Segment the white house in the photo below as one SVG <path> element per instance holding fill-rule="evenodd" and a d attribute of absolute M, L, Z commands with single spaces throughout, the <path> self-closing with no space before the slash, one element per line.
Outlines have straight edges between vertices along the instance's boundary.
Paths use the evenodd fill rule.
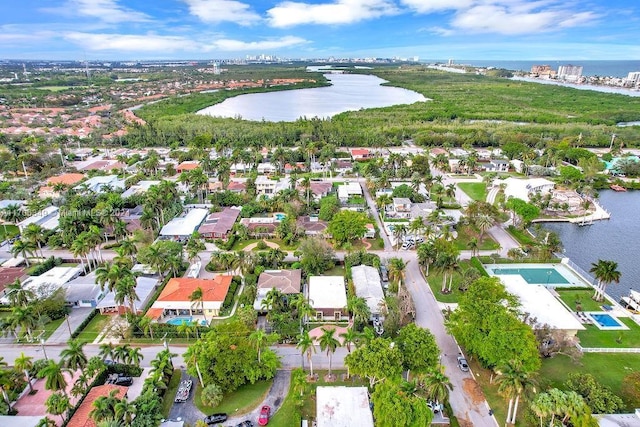
<path fill-rule="evenodd" d="M 350 197 L 355 196 L 362 196 L 363 194 L 362 189 L 360 183 L 356 182 L 348 182 L 337 187 L 339 200 L 343 203 L 346 203 Z"/>
<path fill-rule="evenodd" d="M 360 265 L 351 268 L 353 282 L 356 294 L 357 297 L 364 298 L 371 313 L 372 317 L 377 316 L 381 316 L 384 303 L 384 294 L 381 279 L 378 271 L 376 268 L 364 265 Z"/>
<path fill-rule="evenodd" d="M 69 305 L 76 307 L 90 307 L 94 308 L 97 306 L 98 302 L 102 300 L 107 292 L 106 290 L 103 291 L 97 283 L 95 271 L 85 276 L 81 276 L 64 284 L 63 287 L 66 293 L 65 300 Z"/>
<path fill-rule="evenodd" d="M 501 182 L 498 181 L 499 184 L 505 184 L 505 198 L 513 197 L 528 201 L 529 201 L 529 195 L 533 193 L 547 193 L 552 191 L 555 185 L 553 182 L 543 178 L 537 178 L 519 179 L 510 177 Z"/>
<path fill-rule="evenodd" d="M 47 230 L 54 230 L 58 227 L 60 215 L 59 212 L 59 208 L 54 206 L 50 206 L 37 213 L 25 219 L 16 225 L 22 233 L 26 227 L 31 224 L 36 224 Z"/>
<path fill-rule="evenodd" d="M 208 214 L 208 210 L 201 208 L 194 208 L 181 217 L 175 218 L 168 222 L 160 231 L 160 236 L 167 238 L 180 239 L 185 239 L 192 235 L 197 229 L 206 217 Z"/>
<path fill-rule="evenodd" d="M 265 196 L 270 198 L 272 197 L 281 191 L 288 189 L 290 189 L 290 183 L 288 179 L 284 178 L 277 180 L 271 179 L 266 176 L 262 175 L 257 177 L 255 181 L 256 191 L 256 197 Z"/>
<path fill-rule="evenodd" d="M 364 387 L 328 386 L 319 386 L 316 390 L 316 427 L 374 427 L 372 411 L 370 406 L 368 389 Z"/>
<path fill-rule="evenodd" d="M 277 170 L 276 166 L 271 163 L 267 162 L 266 163 L 262 163 L 258 164 L 257 169 L 258 173 L 261 174 L 269 174 L 277 172 Z"/>
<path fill-rule="evenodd" d="M 34 292 L 37 298 L 47 298 L 68 282 L 74 279 L 80 275 L 83 270 L 79 267 L 55 267 L 39 276 L 31 276 L 22 283 L 23 288 Z M 2 300 L 7 298 L 2 298 L 1 302 L 7 302 Z"/>
<path fill-rule="evenodd" d="M 142 313 L 142 309 L 148 304 L 154 293 L 159 282 L 159 277 L 147 277 L 141 276 L 136 278 L 136 293 L 139 300 L 134 302 L 134 307 L 139 315 Z M 96 307 L 100 312 L 102 314 L 114 313 L 123 314 L 130 309 L 126 301 L 125 302 L 125 306 L 115 303 L 115 292 L 109 292 L 104 297 L 97 305 Z"/>
<path fill-rule="evenodd" d="M 330 321 L 341 321 L 347 318 L 346 312 L 347 296 L 345 284 L 343 276 L 310 276 L 308 282 L 309 294 L 309 303 L 316 312 L 316 320 L 321 321 L 325 320 Z"/>
<path fill-rule="evenodd" d="M 119 179 L 117 175 L 106 175 L 104 176 L 95 176 L 92 178 L 90 178 L 78 186 L 74 187 L 74 190 L 79 191 L 88 191 L 96 193 L 102 193 L 105 187 L 109 187 L 113 190 L 120 189 L 125 190 L 125 179 Z"/>

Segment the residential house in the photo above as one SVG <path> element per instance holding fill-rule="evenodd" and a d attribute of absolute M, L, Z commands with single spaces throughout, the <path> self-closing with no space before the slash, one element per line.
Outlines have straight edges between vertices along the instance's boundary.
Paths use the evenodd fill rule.
<path fill-rule="evenodd" d="M 357 297 L 364 298 L 370 311 L 372 320 L 376 317 L 382 317 L 385 300 L 382 283 L 378 269 L 376 268 L 364 265 L 359 265 L 351 268 L 353 283 Z"/>
<path fill-rule="evenodd" d="M 266 162 L 258 164 L 257 169 L 258 173 L 260 174 L 267 175 L 272 174 L 277 172 L 277 169 L 275 165 L 269 162 Z"/>
<path fill-rule="evenodd" d="M 343 203 L 347 203 L 350 197 L 357 196 L 362 196 L 363 192 L 361 186 L 359 182 L 347 182 L 347 183 L 337 186 L 339 202 Z"/>
<path fill-rule="evenodd" d="M 156 289 L 160 282 L 158 276 L 147 277 L 145 276 L 136 277 L 136 293 L 138 297 L 138 300 L 134 302 L 134 307 L 138 315 L 139 314 L 143 314 L 143 308 L 146 307 L 152 298 Z M 116 314 L 123 315 L 130 310 L 127 300 L 124 305 L 116 303 L 115 298 L 115 292 L 108 292 L 100 302 L 96 306 L 100 313 L 101 314 Z"/>
<path fill-rule="evenodd" d="M 264 196 L 270 198 L 274 196 L 281 191 L 286 190 L 291 188 L 289 180 L 286 178 L 282 178 L 277 180 L 271 179 L 266 176 L 262 175 L 257 177 L 255 181 L 256 189 L 256 197 Z"/>
<path fill-rule="evenodd" d="M 306 236 L 326 236 L 326 230 L 328 226 L 328 222 L 321 220 L 316 216 L 303 216 L 296 219 L 297 226 L 304 231 Z"/>
<path fill-rule="evenodd" d="M 392 198 L 392 202 L 391 206 L 392 210 L 392 216 L 395 218 L 406 218 L 410 217 L 411 211 L 412 201 L 408 198 Z"/>
<path fill-rule="evenodd" d="M 152 186 L 161 184 L 159 180 L 142 180 L 128 188 L 125 192 L 122 193 L 121 197 L 124 198 L 130 197 L 134 195 L 145 194 Z"/>
<path fill-rule="evenodd" d="M 79 185 L 73 188 L 79 192 L 91 192 L 99 194 L 105 191 L 106 189 L 115 190 L 119 189 L 124 190 L 125 188 L 125 179 L 119 179 L 117 175 L 106 175 L 104 176 L 96 176 L 91 178 Z"/>
<path fill-rule="evenodd" d="M 110 172 L 114 170 L 121 170 L 126 169 L 127 165 L 118 161 L 114 160 L 99 160 L 90 162 L 84 166 L 78 168 L 78 170 L 87 171 L 92 171 Z"/>
<path fill-rule="evenodd" d="M 58 207 L 50 206 L 37 213 L 21 221 L 17 225 L 21 233 L 31 224 L 36 224 L 47 230 L 55 230 L 58 226 L 60 215 Z"/>
<path fill-rule="evenodd" d="M 535 193 L 549 193 L 554 189 L 555 185 L 553 182 L 543 178 L 535 178 L 521 179 L 510 177 L 502 181 L 497 182 L 501 185 L 505 185 L 505 198 L 513 197 L 528 201 L 529 201 L 529 195 Z"/>
<path fill-rule="evenodd" d="M 317 321 L 340 321 L 348 319 L 346 308 L 347 302 L 347 297 L 345 284 L 343 276 L 310 276 L 308 284 L 309 292 L 308 290 L 309 303 L 316 312 L 315 317 Z"/>
<path fill-rule="evenodd" d="M 364 160 L 369 159 L 373 157 L 373 153 L 368 149 L 364 148 L 352 148 L 351 151 L 351 155 L 354 161 L 355 160 Z"/>
<path fill-rule="evenodd" d="M 22 287 L 33 292 L 37 298 L 47 298 L 68 282 L 79 276 L 82 272 L 82 267 L 55 267 L 38 276 L 30 276 L 22 282 Z M 0 301 L 5 304 L 9 301 L 4 296 Z"/>
<path fill-rule="evenodd" d="M 183 172 L 187 172 L 195 169 L 199 167 L 200 163 L 197 161 L 185 161 L 176 166 L 176 172 L 179 174 Z"/>
<path fill-rule="evenodd" d="M 352 170 L 353 169 L 353 165 L 351 161 L 349 160 L 337 159 L 334 164 L 334 167 L 337 173 L 339 173 L 343 174 L 348 172 Z"/>
<path fill-rule="evenodd" d="M 68 305 L 75 307 L 88 307 L 95 308 L 108 291 L 106 289 L 102 290 L 100 285 L 97 282 L 95 271 L 84 276 L 80 276 L 66 283 L 62 286 L 65 291 L 65 300 Z"/>
<path fill-rule="evenodd" d="M 462 159 L 454 158 L 449 158 L 448 161 L 448 167 L 450 172 L 453 173 L 458 173 L 462 171 L 461 164 L 460 166 L 461 160 Z"/>
<path fill-rule="evenodd" d="M 374 427 L 372 410 L 369 400 L 369 390 L 365 387 L 329 386 L 320 386 L 316 388 L 316 427 Z"/>
<path fill-rule="evenodd" d="M 203 224 L 199 227 L 198 231 L 201 236 L 205 238 L 222 239 L 226 240 L 228 238 L 231 231 L 240 214 L 241 210 L 240 208 L 230 207 L 226 207 L 220 212 L 215 212 L 206 217 Z"/>
<path fill-rule="evenodd" d="M 371 223 L 367 223 L 369 224 L 365 224 L 366 230 L 364 235 L 363 238 L 367 239 L 371 239 L 375 238 L 375 228 L 373 224 Z"/>
<path fill-rule="evenodd" d="M 174 278 L 170 279 L 159 296 L 146 315 L 155 319 L 159 320 L 167 316 L 182 316 L 205 315 L 209 318 L 218 316 L 228 292 L 233 276 L 227 275 L 219 275 L 212 279 L 184 278 Z M 202 297 L 201 302 L 192 301 L 191 296 L 199 287 L 202 291 Z"/>
<path fill-rule="evenodd" d="M 110 396 L 111 392 L 115 390 L 115 398 L 122 399 L 127 396 L 128 387 L 110 384 L 106 384 L 92 387 L 87 394 L 80 405 L 66 424 L 67 427 L 96 427 L 97 425 L 91 414 L 94 408 L 94 403 L 98 398 Z"/>
<path fill-rule="evenodd" d="M 242 193 L 246 192 L 246 184 L 245 182 L 235 181 L 230 181 L 227 187 L 227 190 L 236 193 Z"/>
<path fill-rule="evenodd" d="M 80 173 L 68 173 L 57 176 L 48 178 L 45 186 L 40 187 L 38 194 L 40 198 L 56 198 L 60 197 L 60 192 L 55 190 L 55 186 L 58 184 L 62 184 L 66 187 L 70 187 L 75 184 L 81 181 L 85 178 L 85 175 Z"/>
<path fill-rule="evenodd" d="M 492 159 L 487 163 L 483 164 L 485 171 L 490 172 L 508 172 L 509 168 L 509 161 L 505 160 Z"/>
<path fill-rule="evenodd" d="M 118 219 L 122 220 L 126 224 L 126 228 L 128 233 L 132 234 L 135 230 L 142 229 L 141 220 L 143 209 L 143 205 L 139 205 L 134 208 L 128 208 L 118 211 L 117 215 Z M 104 230 L 111 234 L 113 233 L 112 227 L 107 226 Z"/>
<path fill-rule="evenodd" d="M 265 311 L 269 309 L 261 304 L 270 290 L 274 289 L 278 290 L 283 294 L 290 295 L 300 293 L 301 287 L 301 269 L 294 269 L 292 270 L 266 270 L 260 274 L 257 284 L 257 289 L 256 298 L 254 302 L 254 309 L 257 311 Z"/>
<path fill-rule="evenodd" d="M 25 275 L 25 269 L 21 267 L 0 267 L 0 299 L 6 296 L 6 287 L 14 282 L 18 279 L 22 279 Z"/>
<path fill-rule="evenodd" d="M 311 199 L 317 202 L 322 198 L 330 194 L 332 190 L 332 182 L 316 181 L 311 181 L 309 190 Z M 306 189 L 299 183 L 297 187 L 302 197 L 306 199 Z"/>
<path fill-rule="evenodd" d="M 180 217 L 175 218 L 170 221 L 160 230 L 160 238 L 179 240 L 186 240 L 195 232 L 208 214 L 208 210 L 201 208 L 195 208 L 188 211 L 187 213 Z"/>
<path fill-rule="evenodd" d="M 243 225 L 247 227 L 249 235 L 253 236 L 254 238 L 258 238 L 271 237 L 275 235 L 275 231 L 280 222 L 277 218 L 273 217 L 259 217 L 257 218 L 242 218 L 240 222 Z"/>

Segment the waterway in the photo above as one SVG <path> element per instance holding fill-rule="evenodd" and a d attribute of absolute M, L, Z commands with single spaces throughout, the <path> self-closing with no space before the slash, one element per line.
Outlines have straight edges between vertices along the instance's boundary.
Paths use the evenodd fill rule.
<path fill-rule="evenodd" d="M 325 87 L 241 95 L 227 99 L 221 103 L 203 109 L 197 113 L 220 117 L 237 118 L 256 121 L 294 121 L 302 117 L 311 118 L 328 118 L 343 112 L 428 101 L 428 99 L 416 92 L 395 87 L 381 86 L 386 81 L 371 75 L 341 74 L 327 74 L 325 77 L 333 84 Z"/>
<path fill-rule="evenodd" d="M 602 260 L 611 260 L 617 262 L 621 276 L 620 284 L 609 284 L 606 292 L 617 300 L 628 294 L 630 289 L 640 291 L 640 231 L 640 223 L 638 214 L 640 206 L 640 191 L 616 192 L 609 190 L 600 191 L 599 203 L 611 213 L 611 220 L 596 221 L 590 226 L 579 226 L 575 224 L 563 223 L 546 223 L 543 227 L 556 231 L 559 235 L 564 245 L 565 255 L 585 271 L 589 271 L 592 263 Z"/>

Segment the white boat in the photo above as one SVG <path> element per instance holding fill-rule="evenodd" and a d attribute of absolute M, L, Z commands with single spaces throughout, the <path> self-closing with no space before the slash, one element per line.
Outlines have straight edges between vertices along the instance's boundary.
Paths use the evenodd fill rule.
<path fill-rule="evenodd" d="M 631 289 L 629 296 L 621 297 L 621 301 L 624 307 L 628 309 L 636 312 L 640 312 L 640 292 L 635 291 Z"/>

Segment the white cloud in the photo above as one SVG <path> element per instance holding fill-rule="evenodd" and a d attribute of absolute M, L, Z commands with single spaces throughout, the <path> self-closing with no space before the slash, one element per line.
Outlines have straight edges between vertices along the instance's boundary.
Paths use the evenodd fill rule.
<path fill-rule="evenodd" d="M 208 50 L 237 51 L 246 51 L 253 50 L 257 51 L 278 49 L 290 47 L 308 43 L 308 41 L 302 38 L 293 36 L 286 36 L 276 39 L 271 39 L 258 41 L 248 42 L 230 39 L 221 39 L 214 42 L 207 46 Z"/>
<path fill-rule="evenodd" d="M 119 5 L 116 0 L 70 0 L 67 7 L 71 13 L 75 13 L 82 16 L 92 17 L 108 23 L 133 22 L 141 22 L 150 21 L 150 16 Z"/>
<path fill-rule="evenodd" d="M 213 23 L 228 21 L 237 23 L 241 25 L 248 25 L 261 19 L 259 15 L 250 9 L 250 5 L 234 0 L 182 0 L 189 6 L 189 10 L 191 14 L 196 16 L 204 22 Z"/>
<path fill-rule="evenodd" d="M 436 11 L 453 10 L 463 9 L 470 6 L 475 2 L 472 0 L 401 0 L 401 4 L 419 13 L 427 13 Z"/>
<path fill-rule="evenodd" d="M 150 34 L 131 35 L 125 34 L 96 34 L 80 32 L 68 32 L 62 36 L 67 40 L 81 46 L 86 49 L 92 51 L 146 52 L 174 52 L 180 50 L 195 50 L 194 42 L 188 38 L 172 36 L 165 36 Z"/>
<path fill-rule="evenodd" d="M 305 24 L 348 24 L 378 17 L 400 13 L 394 3 L 386 0 L 337 0 L 331 3 L 321 4 L 315 4 L 287 1 L 281 3 L 267 11 L 270 24 L 275 27 L 287 27 Z"/>

